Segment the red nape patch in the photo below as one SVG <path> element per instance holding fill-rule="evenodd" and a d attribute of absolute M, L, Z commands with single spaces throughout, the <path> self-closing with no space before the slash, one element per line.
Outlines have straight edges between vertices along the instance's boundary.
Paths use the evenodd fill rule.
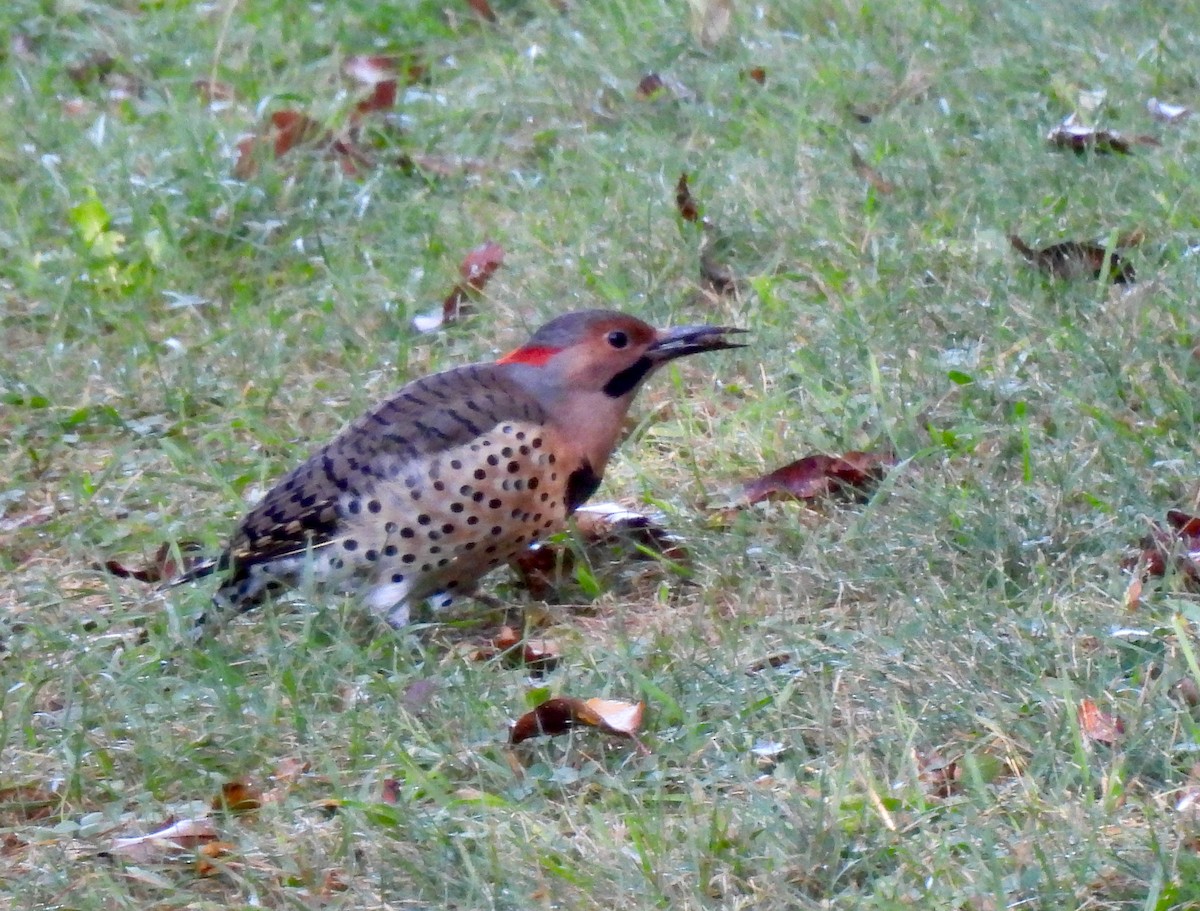
<path fill-rule="evenodd" d="M 536 366 L 543 366 L 555 355 L 563 349 L 557 348 L 532 346 L 519 348 L 500 358 L 497 363 L 501 364 L 518 363 Z"/>

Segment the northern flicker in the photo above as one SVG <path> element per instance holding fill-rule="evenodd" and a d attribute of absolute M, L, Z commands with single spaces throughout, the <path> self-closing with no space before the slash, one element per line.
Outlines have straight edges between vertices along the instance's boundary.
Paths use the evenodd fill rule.
<path fill-rule="evenodd" d="M 633 398 L 644 380 L 666 362 L 697 352 L 739 347 L 727 337 L 739 329 L 701 325 L 658 330 L 639 319 L 613 311 L 588 310 L 561 315 L 538 330 L 526 344 L 496 361 L 451 369 L 410 382 L 392 397 L 357 420 L 282 479 L 240 523 L 222 557 L 187 574 L 180 583 L 217 571 L 228 574 L 212 600 L 219 612 L 244 611 L 258 605 L 267 593 L 312 581 L 321 587 L 363 592 L 367 605 L 396 628 L 408 623 L 411 606 L 423 599 L 444 608 L 456 597 L 472 594 L 480 578 L 535 542 L 561 529 L 569 515 L 598 488 Z"/>

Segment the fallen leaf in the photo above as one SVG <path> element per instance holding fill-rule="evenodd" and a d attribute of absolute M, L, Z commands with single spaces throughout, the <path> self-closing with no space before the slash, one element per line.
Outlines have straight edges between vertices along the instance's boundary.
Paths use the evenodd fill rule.
<path fill-rule="evenodd" d="M 237 142 L 238 157 L 234 167 L 234 176 L 240 179 L 247 179 L 257 173 L 259 160 L 268 148 L 277 160 L 299 146 L 321 151 L 336 161 L 346 176 L 359 176 L 362 168 L 372 166 L 371 160 L 355 143 L 351 134 L 336 137 L 319 123 L 304 113 L 290 109 L 271 113 L 267 132 L 244 137 Z"/>
<path fill-rule="evenodd" d="M 675 195 L 676 207 L 681 217 L 688 222 L 696 222 L 700 219 L 698 207 L 689 187 L 687 172 L 683 172 L 677 182 Z"/>
<path fill-rule="evenodd" d="M 103 51 L 97 51 L 86 56 L 77 62 L 67 67 L 67 73 L 70 79 L 78 86 L 82 87 L 88 83 L 102 81 L 114 71 L 117 62 L 115 58 Z"/>
<path fill-rule="evenodd" d="M 484 160 L 453 156 L 444 156 L 403 153 L 397 159 L 397 165 L 407 172 L 419 171 L 438 177 L 452 177 L 470 174 L 480 174 L 490 170 L 492 166 Z"/>
<path fill-rule="evenodd" d="M 215 823 L 207 817 L 179 820 L 153 833 L 116 839 L 105 853 L 136 863 L 150 863 L 166 861 L 186 851 L 194 850 L 206 843 L 216 841 L 218 837 Z"/>
<path fill-rule="evenodd" d="M 271 777 L 278 784 L 293 784 L 310 771 L 312 763 L 297 757 L 284 757 L 277 765 Z"/>
<path fill-rule="evenodd" d="M 193 80 L 192 86 L 204 102 L 211 105 L 218 102 L 229 102 L 235 100 L 236 93 L 233 87 L 227 83 L 208 78 Z"/>
<path fill-rule="evenodd" d="M 1129 611 L 1138 609 L 1141 605 L 1141 599 L 1144 583 L 1143 578 L 1144 572 L 1135 572 L 1130 580 L 1123 597 L 1123 604 L 1124 610 Z"/>
<path fill-rule="evenodd" d="M 1095 742 L 1110 746 L 1122 739 L 1124 732 L 1124 724 L 1120 718 L 1099 708 L 1093 700 L 1085 698 L 1080 703 L 1077 709 L 1077 715 L 1080 728 L 1086 738 Z"/>
<path fill-rule="evenodd" d="M 793 657 L 791 653 L 785 652 L 780 652 L 768 656 L 753 663 L 747 667 L 746 673 L 752 675 L 761 673 L 768 669 L 776 669 L 791 663 Z"/>
<path fill-rule="evenodd" d="M 896 461 L 892 453 L 851 451 L 840 457 L 812 453 L 744 485 L 744 494 L 747 505 L 767 500 L 787 499 L 814 500 L 838 495 L 861 496 L 883 478 Z"/>
<path fill-rule="evenodd" d="M 375 84 L 371 93 L 368 97 L 357 103 L 352 122 L 356 122 L 363 116 L 372 112 L 388 110 L 392 109 L 395 105 L 398 89 L 396 79 L 380 81 Z"/>
<path fill-rule="evenodd" d="M 326 872 L 321 886 L 318 892 L 319 895 L 327 897 L 337 892 L 343 892 L 348 890 L 349 886 L 343 877 L 343 875 L 338 869 L 332 869 Z"/>
<path fill-rule="evenodd" d="M 1079 153 L 1092 151 L 1103 154 L 1109 153 L 1130 154 L 1134 145 L 1160 145 L 1159 141 L 1154 137 L 1145 135 L 1126 137 L 1115 131 L 1090 127 L 1080 122 L 1077 115 L 1073 113 L 1047 133 L 1047 139 L 1052 145 Z"/>
<path fill-rule="evenodd" d="M 130 568 L 116 560 L 108 560 L 103 565 L 104 570 L 119 578 L 130 578 L 147 583 L 159 583 L 171 579 L 195 566 L 199 562 L 202 545 L 195 541 L 181 541 L 176 545 L 181 557 L 178 563 L 173 556 L 171 543 L 165 542 L 160 545 L 150 562 L 139 568 Z"/>
<path fill-rule="evenodd" d="M 890 194 L 896 190 L 895 184 L 883 177 L 879 171 L 865 161 L 857 150 L 851 147 L 851 162 L 855 172 L 880 194 Z"/>
<path fill-rule="evenodd" d="M 726 243 L 712 223 L 705 220 L 705 235 L 701 245 L 699 271 L 702 286 L 719 295 L 734 295 L 738 288 L 736 277 L 732 268 L 717 255 L 717 251 L 725 249 Z"/>
<path fill-rule="evenodd" d="M 386 778 L 382 783 L 380 799 L 382 803 L 393 805 L 398 804 L 400 800 L 402 785 L 400 780 L 393 778 Z"/>
<path fill-rule="evenodd" d="M 1103 271 L 1106 254 L 1109 260 L 1109 277 L 1114 284 L 1131 283 L 1135 278 L 1134 268 L 1114 249 L 1109 256 L 1105 247 L 1096 243 L 1069 241 L 1057 243 L 1040 249 L 1030 247 L 1018 235 L 1009 235 L 1010 243 L 1023 257 L 1051 276 L 1057 279 L 1099 278 Z"/>
<path fill-rule="evenodd" d="M 948 798 L 962 791 L 962 773 L 957 760 L 948 760 L 936 750 L 922 752 L 914 750 L 914 759 L 918 772 L 918 779 L 927 794 L 932 797 Z"/>
<path fill-rule="evenodd" d="M 0 825 L 10 825 L 9 821 L 28 822 L 43 819 L 53 814 L 56 808 L 62 805 L 62 797 L 38 785 L 31 784 L 0 788 Z"/>
<path fill-rule="evenodd" d="M 9 43 L 9 53 L 15 58 L 28 61 L 36 59 L 37 53 L 36 41 L 28 34 L 15 30 L 10 34 Z"/>
<path fill-rule="evenodd" d="M 488 0 L 467 0 L 468 4 L 475 13 L 482 19 L 488 22 L 493 23 L 499 21 Z"/>
<path fill-rule="evenodd" d="M 211 804 L 213 811 L 223 811 L 233 813 L 244 813 L 260 809 L 263 801 L 261 790 L 246 781 L 238 780 L 222 783 L 221 792 L 213 798 Z"/>
<path fill-rule="evenodd" d="M 428 333 L 455 322 L 469 311 L 471 298 L 481 293 L 492 276 L 504 261 L 504 249 L 499 244 L 488 241 L 470 251 L 464 259 L 459 269 L 462 279 L 443 300 L 441 310 L 419 315 L 413 319 L 413 325 L 419 332 Z"/>
<path fill-rule="evenodd" d="M 484 647 L 476 650 L 472 656 L 477 660 L 488 660 L 499 655 L 508 666 L 523 667 L 536 677 L 555 670 L 559 661 L 559 650 L 556 644 L 546 639 L 522 639 L 521 635 L 512 627 L 507 625 L 502 627 L 493 639 Z"/>
<path fill-rule="evenodd" d="M 1185 577 L 1192 587 L 1200 583 L 1200 517 L 1173 508 L 1166 513 L 1167 528 L 1158 523 L 1152 523 L 1150 533 L 1141 540 L 1139 553 L 1121 562 L 1123 568 L 1134 573 L 1137 579 L 1164 576 L 1170 567 Z"/>
<path fill-rule="evenodd" d="M 732 0 L 688 0 L 691 11 L 691 30 L 694 38 L 701 47 L 708 49 L 715 47 L 729 32 L 732 20 L 733 6 Z"/>
<path fill-rule="evenodd" d="M 1165 123 L 1171 124 L 1179 122 L 1189 117 L 1191 113 L 1190 109 L 1184 106 L 1164 102 L 1152 97 L 1147 102 L 1147 107 L 1151 116 L 1155 119 Z"/>
<path fill-rule="evenodd" d="M 663 524 L 664 516 L 633 511 L 614 502 L 588 503 L 578 509 L 572 518 L 577 542 L 588 552 L 588 562 L 595 564 L 611 562 L 615 555 L 617 559 L 649 559 L 660 557 L 678 563 L 686 561 L 689 555 L 682 539 L 668 530 Z M 525 550 L 509 562 L 524 587 L 536 598 L 546 599 L 571 576 L 575 563 L 575 555 L 570 548 L 540 543 Z"/>
<path fill-rule="evenodd" d="M 577 726 L 595 727 L 602 732 L 620 736 L 633 737 L 641 726 L 644 709 L 644 704 L 594 698 L 585 700 L 568 697 L 556 697 L 547 700 L 531 711 L 521 716 L 513 725 L 510 736 L 510 742 L 515 744 L 536 736 L 544 735 L 553 736 L 563 734 Z"/>
<path fill-rule="evenodd" d="M 393 81 L 397 78 L 399 62 L 399 58 L 388 55 L 353 55 L 346 60 L 343 66 L 343 72 L 356 81 L 365 85 L 372 86 L 382 82 Z"/>
<path fill-rule="evenodd" d="M 642 100 L 649 100 L 667 91 L 666 83 L 658 73 L 651 72 L 642 77 L 638 84 L 636 92 L 636 97 Z"/>
<path fill-rule="evenodd" d="M 230 842 L 214 841 L 202 845 L 197 852 L 195 871 L 198 876 L 207 877 L 216 875 L 223 870 L 222 864 L 213 863 L 214 859 L 230 855 L 236 850 L 236 846 Z"/>

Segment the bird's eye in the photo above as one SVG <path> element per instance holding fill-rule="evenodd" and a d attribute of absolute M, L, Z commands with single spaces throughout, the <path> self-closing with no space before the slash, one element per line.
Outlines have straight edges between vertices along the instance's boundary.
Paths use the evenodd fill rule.
<path fill-rule="evenodd" d="M 616 330 L 609 333 L 607 337 L 608 344 L 616 349 L 624 349 L 628 344 L 630 340 L 624 331 Z"/>

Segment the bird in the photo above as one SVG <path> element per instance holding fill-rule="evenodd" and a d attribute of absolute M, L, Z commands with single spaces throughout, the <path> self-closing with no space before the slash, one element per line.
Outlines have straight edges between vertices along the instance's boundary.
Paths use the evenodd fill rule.
<path fill-rule="evenodd" d="M 479 579 L 533 544 L 564 528 L 568 517 L 597 490 L 622 431 L 625 417 L 641 385 L 664 364 L 699 352 L 744 347 L 730 338 L 744 329 L 697 324 L 659 330 L 632 315 L 593 308 L 560 315 L 538 329 L 525 344 L 495 361 L 461 366 L 413 380 L 353 422 L 284 477 L 241 519 L 223 553 L 173 580 L 173 586 L 216 573 L 224 576 L 212 599 L 213 609 L 197 620 L 197 631 L 255 607 L 274 593 L 303 586 L 359 594 L 369 609 L 397 629 L 409 623 L 413 608 L 423 601 L 442 611 L 459 598 L 476 597 Z"/>

